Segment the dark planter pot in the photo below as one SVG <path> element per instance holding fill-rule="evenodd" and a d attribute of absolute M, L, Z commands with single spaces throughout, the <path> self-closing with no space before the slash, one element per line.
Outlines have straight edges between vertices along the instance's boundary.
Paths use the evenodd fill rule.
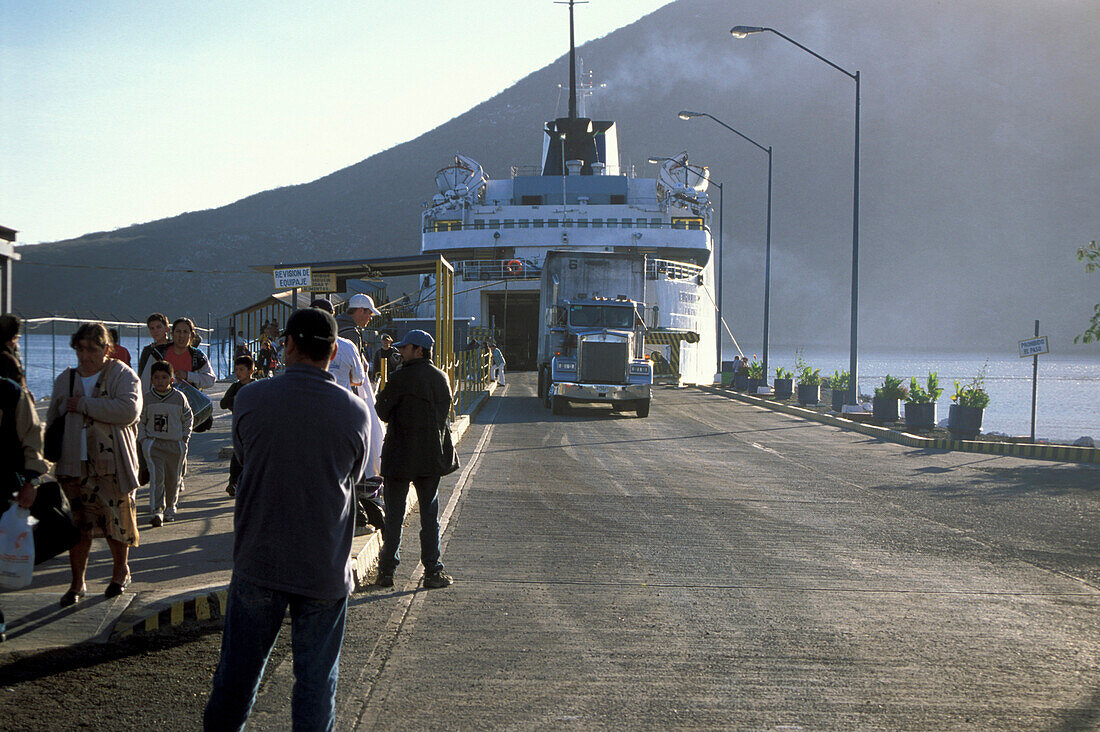
<path fill-rule="evenodd" d="M 831 405 L 834 412 L 841 413 L 847 397 L 847 390 L 839 389 L 831 389 Z"/>
<path fill-rule="evenodd" d="M 799 384 L 797 388 L 797 397 L 800 404 L 805 405 L 816 405 L 820 400 L 820 385 L 809 385 Z"/>
<path fill-rule="evenodd" d="M 773 383 L 774 395 L 776 399 L 783 399 L 790 398 L 793 394 L 793 379 L 781 379 L 777 378 Z"/>
<path fill-rule="evenodd" d="M 906 428 L 910 430 L 930 430 L 935 427 L 937 419 L 937 405 L 933 402 L 928 403 L 906 403 L 904 408 Z"/>
<path fill-rule="evenodd" d="M 948 431 L 954 439 L 972 439 L 980 433 L 984 410 L 952 404 L 949 410 Z"/>
<path fill-rule="evenodd" d="M 748 378 L 747 383 L 746 389 L 749 394 L 755 395 L 757 388 L 761 385 L 763 380 L 760 379 Z"/>
<path fill-rule="evenodd" d="M 873 407 L 873 421 L 880 424 L 887 423 L 896 422 L 900 419 L 901 411 L 901 400 L 892 398 L 875 396 L 872 401 Z"/>
<path fill-rule="evenodd" d="M 733 384 L 733 388 L 738 391 L 745 391 L 748 387 L 748 377 L 747 372 L 742 369 L 734 374 Z"/>

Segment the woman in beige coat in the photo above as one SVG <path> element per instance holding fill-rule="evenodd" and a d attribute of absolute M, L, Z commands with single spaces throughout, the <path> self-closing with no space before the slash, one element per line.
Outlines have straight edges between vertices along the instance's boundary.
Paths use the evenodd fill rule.
<path fill-rule="evenodd" d="M 49 425 L 54 417 L 64 414 L 66 420 L 61 458 L 55 466 L 55 472 L 72 505 L 75 520 L 82 533 L 81 539 L 70 551 L 72 585 L 60 600 L 63 607 L 76 603 L 86 595 L 85 576 L 92 539 L 99 536 L 106 539 L 113 558 L 112 580 L 104 593 L 107 598 L 118 596 L 130 582 L 128 548 L 139 544 L 134 493 L 138 487 L 136 437 L 142 399 L 139 379 L 133 370 L 121 362 L 107 357 L 108 335 L 103 323 L 83 323 L 71 338 L 70 344 L 76 353 L 79 365 L 63 371 L 55 381 L 46 420 Z"/>

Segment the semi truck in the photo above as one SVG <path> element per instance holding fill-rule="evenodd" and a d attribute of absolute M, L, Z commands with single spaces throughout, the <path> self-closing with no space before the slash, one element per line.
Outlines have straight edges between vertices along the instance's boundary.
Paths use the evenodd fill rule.
<path fill-rule="evenodd" d="M 609 403 L 615 410 L 636 412 L 639 417 L 647 417 L 650 411 L 653 365 L 644 357 L 646 260 L 644 255 L 632 253 L 563 251 L 551 250 L 546 253 L 541 273 L 538 366 L 538 387 L 540 399 L 556 414 L 563 414 L 570 403 Z"/>

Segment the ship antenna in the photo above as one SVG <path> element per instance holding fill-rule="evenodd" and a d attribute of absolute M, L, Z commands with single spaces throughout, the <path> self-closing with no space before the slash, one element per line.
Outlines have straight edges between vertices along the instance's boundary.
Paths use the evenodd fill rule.
<path fill-rule="evenodd" d="M 570 67 L 569 71 L 570 83 L 569 114 L 569 120 L 577 119 L 576 63 L 576 59 L 574 33 L 574 4 L 587 4 L 588 0 L 567 0 L 563 2 L 555 0 L 555 4 L 567 4 L 569 7 L 570 31 Z"/>

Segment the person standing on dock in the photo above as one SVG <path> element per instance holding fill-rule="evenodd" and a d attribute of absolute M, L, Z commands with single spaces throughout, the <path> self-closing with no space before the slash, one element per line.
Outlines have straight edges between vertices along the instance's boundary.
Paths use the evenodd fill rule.
<path fill-rule="evenodd" d="M 21 321 L 19 317 L 10 313 L 0 314 L 0 377 L 12 379 L 26 389 L 25 372 L 18 346 L 21 328 Z"/>
<path fill-rule="evenodd" d="M 335 318 L 339 328 L 339 336 L 346 338 L 355 344 L 364 364 L 370 364 L 370 358 L 363 335 L 359 329 L 366 327 L 374 316 L 380 316 L 381 312 L 375 305 L 373 299 L 368 295 L 357 293 L 350 298 L 345 312 Z"/>
<path fill-rule="evenodd" d="M 351 549 L 354 527 L 354 485 L 362 474 L 369 450 L 368 415 L 364 402 L 337 384 L 327 368 L 336 348 L 337 325 L 331 315 L 313 307 L 294 311 L 285 326 L 287 371 L 278 377 L 262 380 L 237 393 L 234 406 L 233 445 L 244 466 L 237 492 L 234 519 L 233 571 L 228 593 L 220 658 L 204 715 L 205 730 L 241 730 L 249 716 L 266 663 L 289 608 L 291 617 L 294 682 L 291 703 L 293 729 L 333 729 L 339 657 L 343 639 L 348 595 L 354 590 Z"/>
<path fill-rule="evenodd" d="M 438 488 L 441 477 L 457 470 L 459 463 L 450 434 L 449 420 L 452 397 L 447 375 L 431 363 L 434 338 L 424 330 L 412 330 L 395 346 L 402 356 L 402 365 L 388 380 L 377 400 L 378 415 L 388 426 L 381 455 L 381 474 L 385 479 L 384 490 L 386 522 L 376 584 L 383 587 L 393 587 L 410 482 L 415 488 L 420 506 L 421 528 L 421 560 L 425 571 L 424 586 L 428 588 L 448 587 L 454 581 L 445 571 L 441 558 L 438 512 Z"/>

